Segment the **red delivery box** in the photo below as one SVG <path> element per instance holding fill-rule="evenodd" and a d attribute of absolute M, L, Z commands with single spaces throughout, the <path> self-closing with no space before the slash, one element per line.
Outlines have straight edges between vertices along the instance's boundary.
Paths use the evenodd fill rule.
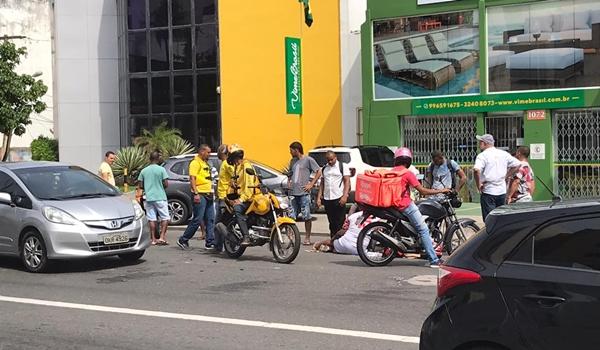
<path fill-rule="evenodd" d="M 400 187 L 404 186 L 401 181 L 402 177 L 408 170 L 404 169 L 403 171 L 376 170 L 372 171 L 367 171 L 363 174 L 359 174 L 357 178 L 356 184 L 355 201 L 361 203 L 378 207 L 390 207 L 399 202 L 401 195 L 406 190 Z"/>

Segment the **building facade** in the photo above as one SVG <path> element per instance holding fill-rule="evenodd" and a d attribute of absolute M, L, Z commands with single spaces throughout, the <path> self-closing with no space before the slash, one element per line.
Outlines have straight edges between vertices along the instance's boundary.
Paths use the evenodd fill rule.
<path fill-rule="evenodd" d="M 496 137 L 497 146 L 510 151 L 521 145 L 528 145 L 532 151 L 530 163 L 538 176 L 535 199 L 550 199 L 552 195 L 542 182 L 551 190 L 566 198 L 600 196 L 600 23 L 600 2 L 589 0 L 544 0 L 534 1 L 492 0 L 428 1 L 428 5 L 420 5 L 420 1 L 391 1 L 369 0 L 367 19 L 362 29 L 363 104 L 364 108 L 365 143 L 405 145 L 415 150 L 415 161 L 422 166 L 428 163 L 432 150 L 440 150 L 470 169 L 478 152 L 475 134 L 491 133 Z M 470 197 L 475 200 L 478 196 L 470 180 Z"/>

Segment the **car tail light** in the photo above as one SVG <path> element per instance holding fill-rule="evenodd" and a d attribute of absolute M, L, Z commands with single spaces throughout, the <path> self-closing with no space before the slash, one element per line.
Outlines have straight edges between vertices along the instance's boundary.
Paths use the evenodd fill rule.
<path fill-rule="evenodd" d="M 458 286 L 468 284 L 477 283 L 481 281 L 481 277 L 478 273 L 468 270 L 454 267 L 446 266 L 441 265 L 439 270 L 438 281 L 438 297 L 441 297 L 447 294 L 448 291 Z"/>
<path fill-rule="evenodd" d="M 352 178 L 353 177 L 356 175 L 356 168 L 350 168 L 350 172 Z"/>

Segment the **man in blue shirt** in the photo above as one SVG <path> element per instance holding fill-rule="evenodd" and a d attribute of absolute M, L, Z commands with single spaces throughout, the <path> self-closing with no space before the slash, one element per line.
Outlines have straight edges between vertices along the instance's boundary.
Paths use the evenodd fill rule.
<path fill-rule="evenodd" d="M 142 170 L 138 178 L 138 188 L 143 189 L 145 194 L 145 205 L 146 213 L 149 223 L 152 241 L 152 245 L 167 245 L 166 236 L 167 226 L 170 219 L 167 197 L 165 190 L 168 185 L 168 175 L 165 169 L 159 165 L 161 161 L 159 152 L 151 152 L 150 159 L 151 164 Z M 157 241 L 155 235 L 157 221 L 160 221 L 160 237 Z"/>

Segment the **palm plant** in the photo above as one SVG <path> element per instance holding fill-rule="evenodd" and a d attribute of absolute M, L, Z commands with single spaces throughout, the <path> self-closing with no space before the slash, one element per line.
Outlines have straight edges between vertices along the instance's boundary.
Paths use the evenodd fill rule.
<path fill-rule="evenodd" d="M 174 137 L 162 145 L 160 150 L 164 159 L 173 156 L 193 153 L 195 149 L 189 142 L 179 137 L 176 138 Z"/>
<path fill-rule="evenodd" d="M 140 172 L 143 168 L 149 165 L 149 158 L 147 153 L 143 148 L 135 146 L 130 147 L 125 147 L 116 152 L 116 159 L 112 166 L 114 176 L 117 178 L 123 178 L 126 168 L 128 175 L 128 182 L 131 186 L 135 183 Z"/>
<path fill-rule="evenodd" d="M 158 150 L 160 152 L 164 154 L 163 149 L 165 145 L 174 142 L 175 139 L 181 139 L 181 133 L 179 130 L 167 127 L 167 123 L 163 121 L 159 126 L 155 127 L 151 132 L 146 129 L 142 129 L 142 135 L 134 139 L 134 145 L 138 146 L 142 148 L 148 153 Z"/>

